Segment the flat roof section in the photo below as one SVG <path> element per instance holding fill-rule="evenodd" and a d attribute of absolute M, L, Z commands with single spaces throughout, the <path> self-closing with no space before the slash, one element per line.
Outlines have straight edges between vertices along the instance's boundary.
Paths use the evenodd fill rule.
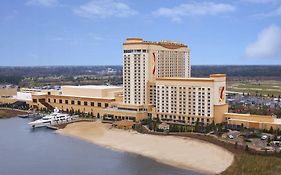
<path fill-rule="evenodd" d="M 163 78 L 158 78 L 155 80 L 164 81 L 207 81 L 212 82 L 215 80 L 211 78 L 189 78 L 173 77 L 161 77 Z"/>
<path fill-rule="evenodd" d="M 61 86 L 63 87 L 70 88 L 85 89 L 92 89 L 96 90 L 109 89 L 118 89 L 123 88 L 118 86 L 113 86 L 99 85 L 84 85 L 82 86 Z"/>
<path fill-rule="evenodd" d="M 161 46 L 165 48 L 172 49 L 177 49 L 182 47 L 186 47 L 187 48 L 188 46 L 182 43 L 174 41 L 164 40 L 154 42 L 152 41 L 145 41 L 141 38 L 127 38 L 125 42 L 124 41 L 123 45 L 133 45 L 138 44 L 153 45 L 157 45 Z"/>

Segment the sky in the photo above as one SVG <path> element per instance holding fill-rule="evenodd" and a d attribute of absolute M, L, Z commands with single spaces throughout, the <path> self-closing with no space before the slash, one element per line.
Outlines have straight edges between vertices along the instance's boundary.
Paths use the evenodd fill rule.
<path fill-rule="evenodd" d="M 147 41 L 173 40 L 187 44 L 191 51 L 191 65 L 281 65 L 281 0 L 78 0 L 0 0 L 0 66 L 29 66 L 62 65 L 122 65 L 122 43 L 129 37 L 140 37 Z"/>

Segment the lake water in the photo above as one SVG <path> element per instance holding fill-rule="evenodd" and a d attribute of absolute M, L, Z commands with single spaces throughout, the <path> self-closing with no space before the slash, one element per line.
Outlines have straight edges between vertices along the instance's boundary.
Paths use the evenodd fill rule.
<path fill-rule="evenodd" d="M 0 174 L 3 175 L 82 175 L 199 175 L 199 173 L 180 169 L 165 165 L 141 156 L 127 153 L 115 151 L 74 138 L 64 136 L 54 133 L 54 131 L 46 128 L 39 128 L 33 129 L 28 126 L 29 119 L 16 118 L 4 119 L 0 119 Z"/>

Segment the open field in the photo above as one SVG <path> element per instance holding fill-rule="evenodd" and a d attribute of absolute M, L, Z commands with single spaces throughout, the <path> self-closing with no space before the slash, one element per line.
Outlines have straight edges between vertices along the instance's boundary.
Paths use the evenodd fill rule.
<path fill-rule="evenodd" d="M 245 153 L 240 153 L 242 154 L 238 154 L 235 156 L 235 160 L 233 163 L 227 170 L 222 173 L 222 175 L 272 175 L 277 175 L 281 173 L 281 158 L 278 158 L 273 156 L 269 156 L 253 155 Z"/>
<path fill-rule="evenodd" d="M 261 95 L 259 94 L 266 95 L 277 97 L 281 96 L 281 80 L 261 80 L 263 81 L 257 80 L 232 80 L 227 82 L 227 90 L 231 91 L 240 92 L 249 93 L 252 95 L 257 95 L 255 94 Z"/>

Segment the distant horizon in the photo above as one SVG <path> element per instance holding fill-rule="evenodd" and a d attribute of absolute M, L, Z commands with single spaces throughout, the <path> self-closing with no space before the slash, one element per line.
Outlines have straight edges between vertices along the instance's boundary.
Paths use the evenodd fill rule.
<path fill-rule="evenodd" d="M 99 66 L 103 67 L 102 66 L 106 67 L 115 66 L 123 66 L 122 64 L 118 64 L 114 65 L 108 64 L 109 65 L 104 64 L 106 65 L 33 65 L 27 66 L 29 65 L 25 66 L 27 65 L 21 66 L 2 66 L 1 64 L 0 68 L 15 67 L 92 67 Z M 224 64 L 218 65 L 220 64 L 194 64 L 190 66 L 281 66 L 281 64 L 273 64 L 275 65 L 271 64 L 243 64 L 245 65 L 239 64 Z"/>

